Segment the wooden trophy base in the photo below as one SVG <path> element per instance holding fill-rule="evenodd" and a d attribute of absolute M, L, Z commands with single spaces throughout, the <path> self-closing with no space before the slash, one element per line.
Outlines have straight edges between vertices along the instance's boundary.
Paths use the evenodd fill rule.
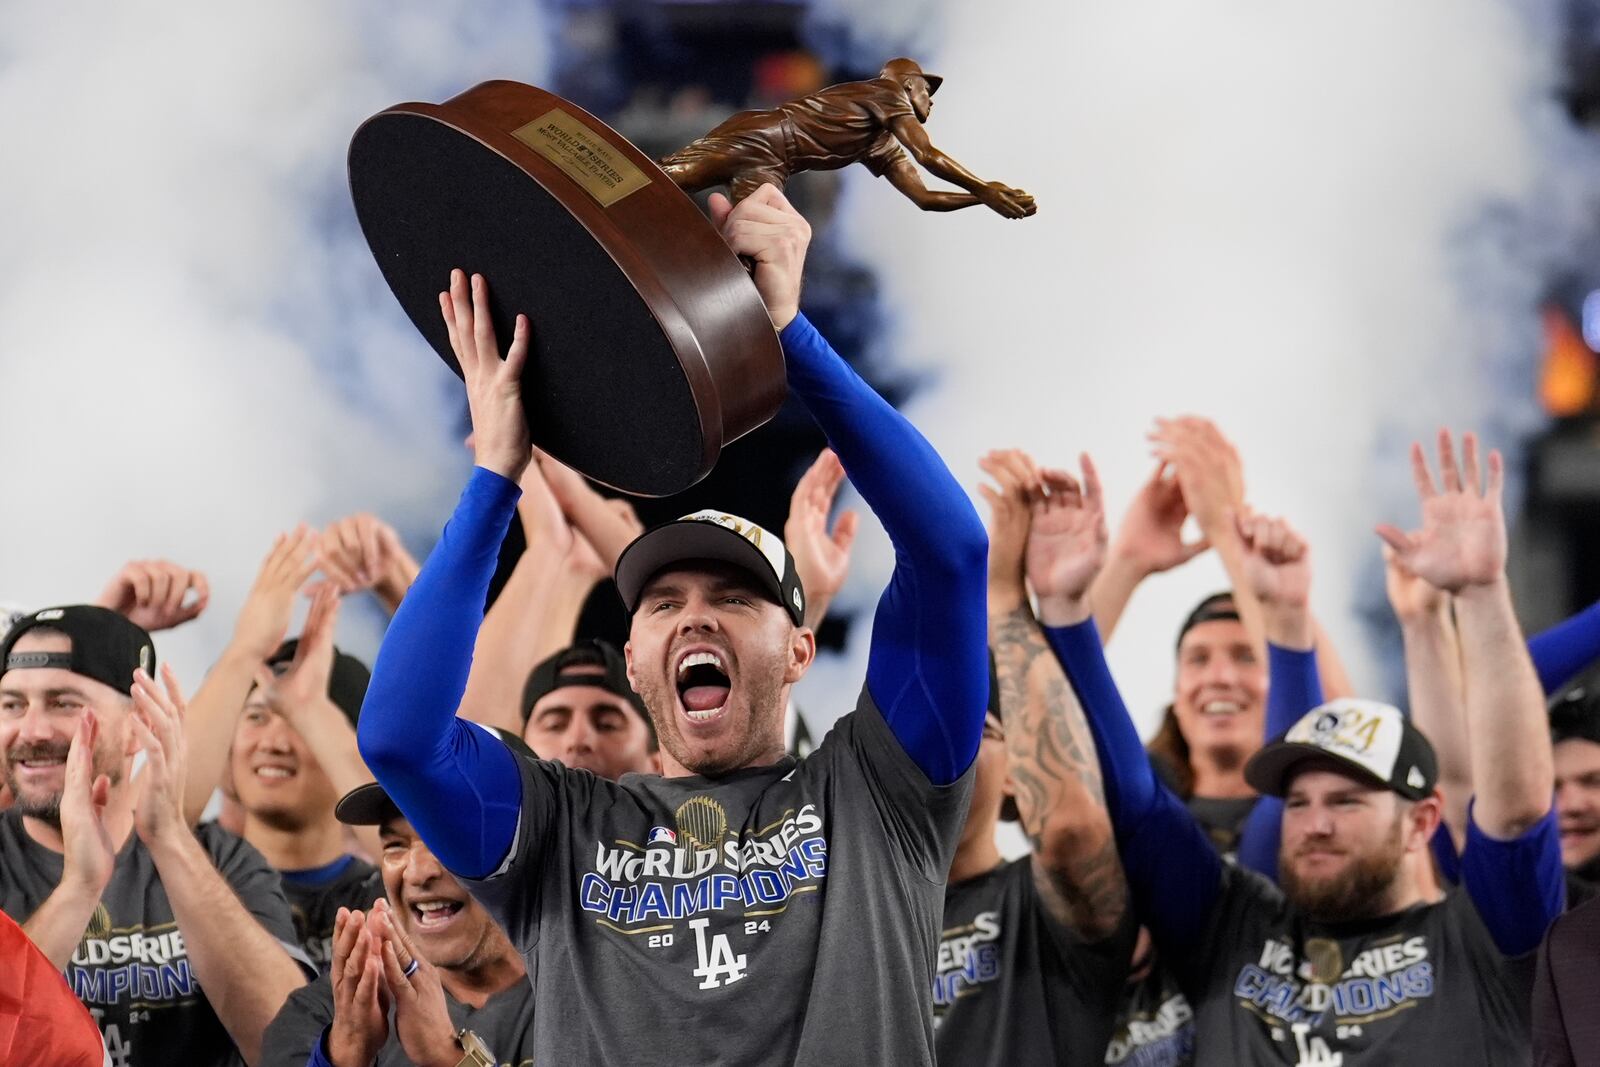
<path fill-rule="evenodd" d="M 503 345 L 509 342 L 516 312 L 530 316 L 531 352 L 522 387 L 532 441 L 556 459 L 613 488 L 643 496 L 666 496 L 683 490 L 710 473 L 722 447 L 772 418 L 785 398 L 784 360 L 774 330 L 747 271 L 692 200 L 628 141 L 578 107 L 536 87 L 492 80 L 439 104 L 407 103 L 385 110 L 358 128 L 349 150 L 349 181 L 360 225 L 385 279 L 418 330 L 459 376 L 437 302 L 453 267 L 483 274 L 490 284 L 493 324 Z"/>

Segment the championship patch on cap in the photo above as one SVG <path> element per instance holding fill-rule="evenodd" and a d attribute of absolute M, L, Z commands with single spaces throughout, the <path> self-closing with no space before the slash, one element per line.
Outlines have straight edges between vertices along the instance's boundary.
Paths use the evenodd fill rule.
<path fill-rule="evenodd" d="M 1430 794 L 1437 779 L 1437 763 L 1431 744 L 1397 708 L 1380 702 L 1355 699 L 1342 699 L 1323 704 L 1305 715 L 1278 740 L 1260 749 L 1245 766 L 1245 777 L 1251 786 L 1264 794 L 1283 796 L 1294 768 L 1312 757 L 1331 759 L 1410 799 L 1420 799 Z"/>
<path fill-rule="evenodd" d="M 797 625 L 804 624 L 805 596 L 792 556 L 778 535 L 753 522 L 728 513 L 709 509 L 695 512 L 647 531 L 626 547 L 618 558 L 614 578 L 628 613 L 636 611 L 643 589 L 653 576 L 672 565 L 697 560 L 719 561 L 739 567 L 753 575 L 776 603 L 783 607 Z"/>

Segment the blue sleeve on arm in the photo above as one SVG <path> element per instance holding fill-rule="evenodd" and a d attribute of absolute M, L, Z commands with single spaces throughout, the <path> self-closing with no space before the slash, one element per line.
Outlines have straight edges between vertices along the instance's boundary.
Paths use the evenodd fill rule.
<path fill-rule="evenodd" d="M 326 1044 L 330 1027 L 323 1030 L 313 1049 L 311 1056 L 307 1062 L 306 1067 L 334 1067 L 324 1051 Z"/>
<path fill-rule="evenodd" d="M 1545 693 L 1550 696 L 1563 688 L 1600 657 L 1600 601 L 1570 618 L 1531 638 L 1528 643 L 1528 648 Z"/>
<path fill-rule="evenodd" d="M 1137 913 L 1164 951 L 1180 952 L 1196 943 L 1221 891 L 1222 862 L 1194 818 L 1157 777 L 1107 665 L 1093 618 L 1072 627 L 1044 627 L 1045 636 L 1078 696 L 1092 734 L 1102 774 L 1104 794 Z"/>
<path fill-rule="evenodd" d="M 358 744 L 363 759 L 393 801 L 448 869 L 466 877 L 485 877 L 499 865 L 512 844 L 521 804 L 520 775 L 513 754 L 486 731 L 456 717 L 471 665 L 472 656 L 500 546 L 521 492 L 514 482 L 481 468 L 475 468 L 451 519 L 395 615 L 380 648 L 358 722 Z"/>
<path fill-rule="evenodd" d="M 1305 713 L 1321 705 L 1324 699 L 1315 652 L 1287 649 L 1268 643 L 1269 681 L 1265 733 L 1268 743 L 1283 736 Z M 1263 796 L 1251 811 L 1240 838 L 1238 858 L 1240 865 L 1255 871 L 1276 883 L 1283 807 L 1282 798 Z"/>
<path fill-rule="evenodd" d="M 1509 957 L 1521 957 L 1537 948 L 1549 926 L 1565 908 L 1565 875 L 1561 861 L 1559 833 L 1554 809 L 1521 836 L 1504 842 L 1483 834 L 1473 819 L 1469 805 L 1466 845 L 1460 857 L 1461 880 L 1500 952 Z"/>
<path fill-rule="evenodd" d="M 866 679 L 868 691 L 904 750 L 934 784 L 945 785 L 960 779 L 977 754 L 987 702 L 987 533 L 965 493 L 926 438 L 849 367 L 803 316 L 797 316 L 781 333 L 790 384 L 823 431 L 860 494 L 884 527 L 895 550 L 896 566 L 876 612 Z"/>

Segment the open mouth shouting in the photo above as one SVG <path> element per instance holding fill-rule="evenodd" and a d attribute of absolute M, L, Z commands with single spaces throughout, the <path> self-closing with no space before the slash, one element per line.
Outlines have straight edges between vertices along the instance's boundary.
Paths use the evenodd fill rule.
<path fill-rule="evenodd" d="M 718 718 L 726 708 L 731 690 L 731 681 L 726 664 L 720 652 L 710 649 L 701 648 L 687 650 L 679 656 L 676 671 L 676 688 L 685 717 L 692 723 L 708 723 Z"/>
<path fill-rule="evenodd" d="M 419 896 L 408 899 L 407 904 L 413 928 L 420 933 L 434 933 L 442 931 L 454 923 L 465 906 L 465 901 L 443 897 L 425 897 Z"/>

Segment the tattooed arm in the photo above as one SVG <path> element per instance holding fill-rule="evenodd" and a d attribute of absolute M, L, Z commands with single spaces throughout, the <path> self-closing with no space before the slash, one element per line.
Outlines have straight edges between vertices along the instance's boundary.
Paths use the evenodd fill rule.
<path fill-rule="evenodd" d="M 1045 491 L 1041 476 L 1028 455 L 1015 451 L 989 453 L 980 463 L 1001 488 L 982 487 L 992 507 L 988 592 L 990 643 L 996 659 L 1011 785 L 1021 824 L 1033 847 L 1032 870 L 1040 898 L 1053 918 L 1088 942 L 1104 939 L 1117 931 L 1127 910 L 1127 889 L 1105 805 L 1099 767 L 1083 711 L 1058 661 L 1050 650 L 1028 604 L 1022 569 L 1030 522 L 1030 495 Z"/>

